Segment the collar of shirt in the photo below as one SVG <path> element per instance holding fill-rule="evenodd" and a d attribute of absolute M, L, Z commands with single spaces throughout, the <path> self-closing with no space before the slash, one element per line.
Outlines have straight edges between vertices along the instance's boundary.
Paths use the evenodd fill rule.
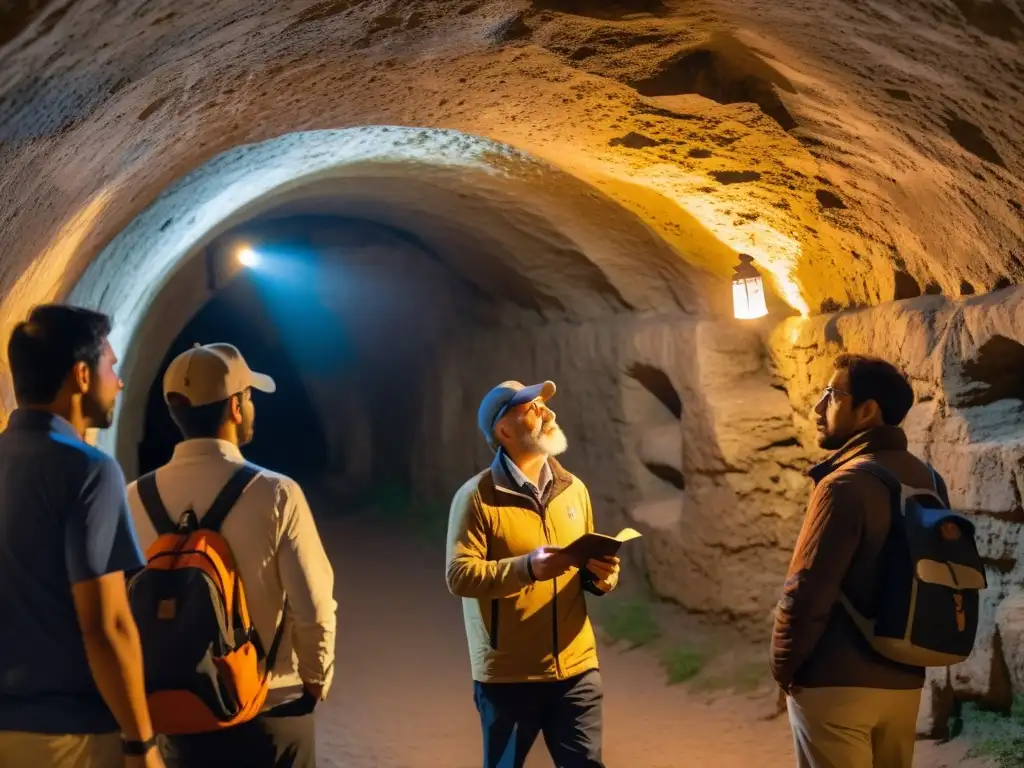
<path fill-rule="evenodd" d="M 172 461 L 183 461 L 207 458 L 217 456 L 236 462 L 244 462 L 245 460 L 238 446 L 230 442 L 214 438 L 198 438 L 182 441 L 176 445 L 173 454 Z"/>
<path fill-rule="evenodd" d="M 907 451 L 908 441 L 905 433 L 900 427 L 884 425 L 863 431 L 853 436 L 840 448 L 823 461 L 810 468 L 807 473 L 816 484 L 843 465 L 859 457 L 884 451 Z"/>
<path fill-rule="evenodd" d="M 51 412 L 33 408 L 18 408 L 10 415 L 9 424 L 10 428 L 27 430 L 52 431 L 67 437 L 81 441 L 81 436 L 67 420 Z"/>
<path fill-rule="evenodd" d="M 539 488 L 533 484 L 512 460 L 502 450 L 502 458 L 510 478 L 519 486 L 520 490 L 525 490 L 530 492 L 536 496 L 541 496 L 547 491 L 548 487 L 553 480 L 553 476 L 549 465 L 546 461 L 543 466 L 539 478 Z"/>

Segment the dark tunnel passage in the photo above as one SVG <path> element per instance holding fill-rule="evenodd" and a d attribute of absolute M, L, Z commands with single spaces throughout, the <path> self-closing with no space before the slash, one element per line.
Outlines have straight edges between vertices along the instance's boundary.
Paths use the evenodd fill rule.
<path fill-rule="evenodd" d="M 424 379 L 444 330 L 459 311 L 450 294 L 458 291 L 459 276 L 432 260 L 432 255 L 405 233 L 365 221 L 336 216 L 283 214 L 249 221 L 218 238 L 201 258 L 209 260 L 208 279 L 217 283 L 216 292 L 173 341 L 150 388 L 138 458 L 140 473 L 154 469 L 169 459 L 180 436 L 163 403 L 161 375 L 173 357 L 194 344 L 221 341 L 237 345 L 253 369 L 273 375 L 279 388 L 272 396 L 254 392 L 256 426 L 254 442 L 242 449 L 248 460 L 293 477 L 306 487 L 330 490 L 333 499 L 345 508 L 354 508 L 381 497 L 408 499 L 413 487 L 414 436 L 422 417 Z M 240 252 L 252 253 L 252 262 L 238 269 Z"/>

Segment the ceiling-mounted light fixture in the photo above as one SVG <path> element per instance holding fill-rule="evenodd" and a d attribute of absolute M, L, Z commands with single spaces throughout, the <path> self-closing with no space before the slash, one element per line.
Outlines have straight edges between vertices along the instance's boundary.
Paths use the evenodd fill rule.
<path fill-rule="evenodd" d="M 238 261 L 243 267 L 252 268 L 258 266 L 259 262 L 259 254 L 251 247 L 245 246 L 240 249 L 237 254 Z"/>
<path fill-rule="evenodd" d="M 753 257 L 747 254 L 739 254 L 740 263 L 736 266 L 732 280 L 734 315 L 737 319 L 755 319 L 767 315 L 767 310 L 762 276 L 753 265 Z"/>

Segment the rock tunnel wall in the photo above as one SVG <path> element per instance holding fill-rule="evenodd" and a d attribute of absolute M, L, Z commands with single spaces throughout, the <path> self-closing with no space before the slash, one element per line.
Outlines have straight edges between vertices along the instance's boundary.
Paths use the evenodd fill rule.
<path fill-rule="evenodd" d="M 0 210 L 3 296 L 19 295 L 18 315 L 37 281 L 55 296 L 70 289 L 96 252 L 169 184 L 223 151 L 295 131 L 383 124 L 450 128 L 508 143 L 585 179 L 640 216 L 692 264 L 724 278 L 743 248 L 758 257 L 793 310 L 818 312 L 938 291 L 951 296 L 982 292 L 1023 278 L 1020 241 L 1024 234 L 1022 148 L 1013 133 L 1020 116 L 1022 15 L 1015 1 L 915 0 L 898 5 L 718 0 L 608 3 L 591 0 L 434 1 L 307 0 L 293 3 L 49 1 L 8 3 L 0 18 Z"/>
<path fill-rule="evenodd" d="M 577 324 L 552 324 L 512 332 L 485 328 L 461 334 L 445 346 L 429 379 L 423 420 L 418 429 L 416 468 L 417 488 L 429 497 L 448 501 L 453 490 L 492 458 L 475 425 L 476 406 L 487 389 L 505 378 L 556 380 L 560 387 L 552 406 L 570 441 L 564 463 L 590 487 L 598 525 L 609 532 L 627 524 L 644 531 L 640 564 L 658 593 L 694 611 L 729 620 L 762 634 L 775 602 L 806 500 L 805 453 L 798 443 L 789 402 L 772 384 L 763 342 L 757 330 L 737 323 L 709 321 L 679 314 L 641 318 L 620 318 Z"/>
<path fill-rule="evenodd" d="M 140 360 L 127 342 L 137 334 L 159 347 L 160 321 L 150 301 L 174 308 L 173 294 L 155 295 L 192 267 L 184 257 L 270 200 L 348 164 L 345 199 L 363 215 L 381 215 L 381 201 L 403 199 L 390 213 L 417 226 L 425 242 L 465 257 L 460 268 L 501 263 L 503 272 L 476 275 L 476 287 L 518 286 L 520 301 L 490 324 L 517 328 L 518 368 L 511 372 L 485 330 L 456 330 L 424 379 L 440 387 L 419 431 L 442 436 L 451 457 L 417 451 L 413 474 L 436 491 L 464 478 L 484 457 L 470 417 L 480 393 L 505 376 L 558 378 L 577 472 L 592 485 L 608 519 L 648 526 L 645 557 L 655 587 L 693 610 L 729 614 L 756 627 L 767 618 L 799 519 L 808 456 L 806 409 L 835 349 L 873 349 L 907 365 L 923 398 L 911 421 L 914 443 L 946 473 L 958 503 L 983 520 L 993 569 L 983 650 L 960 673 L 965 690 L 997 691 L 999 663 L 1019 685 L 1019 662 L 999 638 L 1017 631 L 1018 422 L 1016 377 L 1005 372 L 1021 360 L 1014 291 L 954 304 L 950 301 L 1024 281 L 1024 148 L 1019 139 L 1024 16 L 1015 0 L 910 0 L 901 4 L 740 0 L 688 2 L 553 0 L 397 2 L 329 0 L 288 3 L 56 0 L 8 4 L 0 14 L 0 327 L 4 334 L 36 301 L 69 297 L 114 313 L 129 369 Z M 755 330 L 716 320 L 729 311 L 723 284 L 739 249 L 754 253 L 775 287 L 783 311 L 812 314 L 924 295 L 917 302 L 785 324 L 773 334 L 770 362 Z M 435 216 L 439 200 L 478 224 L 472 242 L 455 238 L 459 223 Z M 487 232 L 542 232 L 505 250 Z M 12 405 L 6 372 L 0 365 L 4 417 Z M 329 378 L 311 384 L 325 401 L 335 385 Z M 457 363 L 469 354 L 481 363 L 471 371 Z"/>

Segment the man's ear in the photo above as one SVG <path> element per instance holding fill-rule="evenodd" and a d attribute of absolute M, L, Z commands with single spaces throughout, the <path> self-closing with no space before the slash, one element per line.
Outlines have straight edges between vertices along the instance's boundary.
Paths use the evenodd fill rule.
<path fill-rule="evenodd" d="M 80 361 L 74 364 L 70 373 L 70 380 L 72 384 L 74 394 L 83 394 L 88 391 L 91 384 L 91 372 L 87 363 Z"/>
<path fill-rule="evenodd" d="M 231 397 L 229 402 L 230 416 L 232 422 L 236 424 L 241 424 L 243 420 L 242 400 L 242 396 L 236 394 Z"/>
<path fill-rule="evenodd" d="M 858 420 L 861 425 L 881 424 L 884 420 L 878 403 L 872 399 L 864 401 L 857 409 L 858 413 Z"/>

